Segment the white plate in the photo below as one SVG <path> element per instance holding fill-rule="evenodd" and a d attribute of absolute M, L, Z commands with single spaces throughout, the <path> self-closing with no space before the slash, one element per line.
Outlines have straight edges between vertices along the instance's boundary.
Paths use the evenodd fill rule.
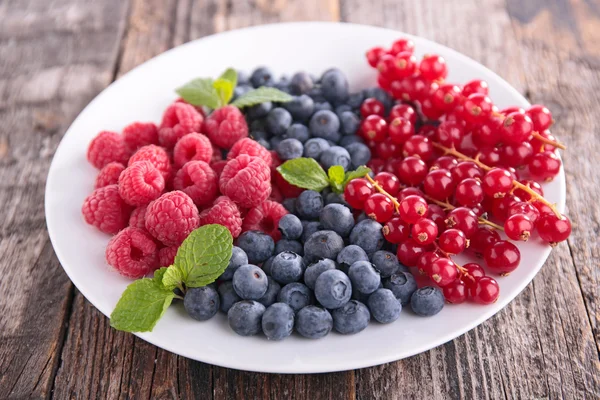
<path fill-rule="evenodd" d="M 260 65 L 268 65 L 278 74 L 304 70 L 318 75 L 332 65 L 341 68 L 347 75 L 354 90 L 375 85 L 375 72 L 367 65 L 364 55 L 366 50 L 377 45 L 388 46 L 397 38 L 407 35 L 397 31 L 366 26 L 331 23 L 292 23 L 262 26 L 218 34 L 177 47 L 139 66 L 108 87 L 87 106 L 70 127 L 57 150 L 49 172 L 45 202 L 48 230 L 56 253 L 68 276 L 85 297 L 108 317 L 129 281 L 108 269 L 105 263 L 104 250 L 109 238 L 84 222 L 80 210 L 84 199 L 92 190 L 97 171 L 86 161 L 86 149 L 92 138 L 101 130 L 119 130 L 135 120 L 159 122 L 164 108 L 177 97 L 173 89 L 195 77 L 216 76 L 228 66 L 249 71 Z M 189 358 L 221 366 L 245 370 L 281 373 L 312 373 L 354 369 L 385 363 L 414 355 L 445 343 L 475 327 L 501 310 L 533 279 L 551 251 L 549 246 L 531 241 L 520 246 L 522 258 L 521 266 L 507 278 L 500 278 L 501 296 L 495 304 L 488 306 L 469 304 L 446 306 L 436 317 L 422 318 L 405 311 L 397 322 L 387 325 L 372 323 L 360 334 L 345 336 L 333 333 L 320 340 L 312 341 L 294 335 L 283 342 L 269 342 L 262 336 L 248 338 L 238 336 L 229 329 L 225 317 L 221 314 L 207 322 L 197 322 L 186 316 L 180 304 L 171 307 L 152 332 L 137 335 L 145 340 L 167 350 Z M 478 63 L 448 48 L 418 37 L 411 37 L 415 42 L 418 56 L 427 53 L 438 53 L 445 57 L 450 69 L 449 80 L 461 83 L 477 77 L 488 81 L 492 99 L 500 108 L 512 105 L 528 106 L 526 99 L 498 76 Z M 546 196 L 563 210 L 565 199 L 565 180 L 562 171 L 556 180 L 544 186 Z"/>

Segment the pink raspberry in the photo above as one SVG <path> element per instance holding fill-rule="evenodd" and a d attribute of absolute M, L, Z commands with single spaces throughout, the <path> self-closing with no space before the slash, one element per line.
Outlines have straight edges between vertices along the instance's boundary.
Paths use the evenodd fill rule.
<path fill-rule="evenodd" d="M 266 200 L 260 205 L 249 210 L 243 221 L 242 227 L 244 232 L 251 230 L 258 230 L 268 234 L 276 241 L 281 238 L 281 233 L 278 228 L 279 220 L 289 212 L 283 207 L 283 205 L 274 201 Z"/>
<path fill-rule="evenodd" d="M 125 169 L 124 165 L 118 162 L 111 162 L 103 167 L 100 171 L 96 178 L 95 185 L 95 189 L 118 183 L 118 179 L 121 174 Z"/>
<path fill-rule="evenodd" d="M 245 118 L 239 109 L 233 105 L 228 105 L 212 112 L 205 121 L 204 127 L 204 131 L 210 139 L 212 143 L 221 148 L 228 149 L 239 140 L 248 136 L 248 127 Z"/>
<path fill-rule="evenodd" d="M 118 185 L 114 184 L 97 189 L 86 198 L 82 207 L 82 211 L 85 221 L 89 224 L 94 226 L 104 233 L 115 234 L 126 227 L 131 209 L 131 207 L 125 203 L 119 194 Z"/>
<path fill-rule="evenodd" d="M 129 219 L 129 226 L 131 227 L 135 227 L 140 229 L 145 230 L 145 216 L 147 208 L 147 205 L 143 205 L 145 206 L 140 206 L 136 208 L 132 211 L 130 216 Z"/>
<path fill-rule="evenodd" d="M 212 157 L 213 149 L 209 139 L 205 135 L 198 133 L 190 133 L 179 140 L 175 146 L 174 151 L 174 163 L 176 167 L 181 167 L 189 161 L 196 160 L 204 161 L 204 162 L 209 163 Z"/>
<path fill-rule="evenodd" d="M 139 161 L 134 163 L 124 170 L 119 179 L 119 193 L 124 201 L 129 204 L 135 206 L 139 206 L 146 205 L 160 196 L 165 187 L 165 181 L 159 170 L 149 161 Z"/>
<path fill-rule="evenodd" d="M 99 169 L 112 162 L 118 162 L 124 165 L 126 164 L 130 154 L 121 135 L 115 132 L 106 131 L 102 131 L 93 139 L 88 148 L 87 155 L 88 161 L 95 167 Z"/>
<path fill-rule="evenodd" d="M 211 165 L 212 169 L 214 170 L 219 178 L 224 168 L 227 163 L 227 161 L 223 160 L 219 160 L 221 161 L 213 162 Z"/>
<path fill-rule="evenodd" d="M 110 240 L 105 251 L 107 263 L 114 268 L 122 275 L 126 277 L 135 279 L 140 278 L 155 270 L 158 266 L 157 245 L 149 235 L 143 230 L 133 227 L 128 227 L 120 232 Z"/>
<path fill-rule="evenodd" d="M 215 146 L 213 146 L 213 152 L 210 163 L 212 163 L 223 160 L 223 156 L 222 151 L 221 149 Z"/>
<path fill-rule="evenodd" d="M 181 191 L 173 191 L 163 194 L 162 196 L 150 203 L 147 209 L 145 219 L 145 227 L 152 236 L 167 246 L 172 246 L 181 244 L 186 237 L 195 229 L 199 226 L 199 215 L 198 210 L 189 196 Z"/>
<path fill-rule="evenodd" d="M 228 228 L 234 238 L 238 237 L 242 229 L 242 219 L 238 208 L 235 203 L 225 196 L 220 196 L 215 201 L 211 207 L 203 211 L 200 215 L 200 226 L 211 224 L 219 224 Z"/>
<path fill-rule="evenodd" d="M 227 196 L 242 207 L 247 208 L 256 207 L 269 197 L 271 190 L 270 175 L 270 171 L 269 167 L 261 158 L 248 156 L 243 154 L 232 160 L 228 161 L 220 176 L 219 183 L 221 193 Z"/>
<path fill-rule="evenodd" d="M 203 110 L 202 106 L 196 106 L 192 105 L 196 111 L 201 114 L 204 119 L 206 117 L 204 109 Z M 183 98 L 179 98 L 174 102 L 178 103 L 191 104 L 186 102 Z"/>
<path fill-rule="evenodd" d="M 155 123 L 149 122 L 146 123 L 142 122 L 135 122 L 123 128 L 123 139 L 129 151 L 133 153 L 139 148 L 152 144 L 158 144 L 158 128 Z"/>
<path fill-rule="evenodd" d="M 158 257 L 159 265 L 162 267 L 166 267 L 171 266 L 174 262 L 177 251 L 179 247 L 180 246 L 169 246 L 171 247 L 167 247 L 161 248 L 158 252 Z"/>
<path fill-rule="evenodd" d="M 164 112 L 162 121 L 159 130 L 158 136 L 160 144 L 168 149 L 172 149 L 178 140 L 182 138 L 183 136 L 193 132 L 201 132 L 204 118 L 193 106 L 186 103 L 179 102 L 175 102 L 168 107 Z"/>
<path fill-rule="evenodd" d="M 271 153 L 265 148 L 257 142 L 252 139 L 248 138 L 243 138 L 235 143 L 230 150 L 227 156 L 227 161 L 235 158 L 241 154 L 245 154 L 263 159 L 267 165 L 271 165 L 272 161 Z"/>
<path fill-rule="evenodd" d="M 176 174 L 173 181 L 173 185 L 174 189 L 183 191 L 189 196 L 198 207 L 202 207 L 206 205 L 211 204 L 218 194 L 218 178 L 216 174 L 206 162 L 202 161 L 190 161 L 183 166 Z"/>
<path fill-rule="evenodd" d="M 169 156 L 165 149 L 159 146 L 153 145 L 147 145 L 137 150 L 129 160 L 128 166 L 130 166 L 134 163 L 140 161 L 150 161 L 161 173 L 166 182 L 170 178 L 171 172 L 171 166 Z"/>

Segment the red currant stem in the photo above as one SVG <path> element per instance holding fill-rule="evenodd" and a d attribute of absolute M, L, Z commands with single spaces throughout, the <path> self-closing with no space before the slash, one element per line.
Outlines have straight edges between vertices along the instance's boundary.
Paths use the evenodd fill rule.
<path fill-rule="evenodd" d="M 452 210 L 457 207 L 455 207 L 449 203 L 440 201 L 426 195 L 423 196 L 430 202 L 438 205 L 442 207 L 447 210 Z M 477 221 L 481 224 L 488 225 L 496 229 L 504 231 L 503 227 L 488 220 L 484 218 L 479 217 Z"/>
<path fill-rule="evenodd" d="M 396 212 L 399 213 L 399 209 L 400 205 L 396 198 L 384 190 L 379 183 L 374 180 L 367 174 L 365 177 L 376 189 L 379 192 L 383 194 L 389 198 L 393 204 Z"/>
<path fill-rule="evenodd" d="M 516 180 L 513 180 L 513 187 L 518 188 L 528 193 L 531 197 L 530 201 L 534 200 L 542 202 L 550 208 L 558 218 L 562 218 L 561 214 L 556 208 L 554 204 L 550 202 L 533 190 L 528 186 L 521 183 Z M 450 154 L 460 159 L 467 161 L 471 161 L 477 164 L 481 168 L 486 171 L 492 170 L 492 168 L 484 164 L 476 158 L 474 159 L 463 154 L 459 152 L 453 148 L 448 148 L 442 145 L 432 141 L 433 146 L 440 149 L 445 151 L 446 154 Z"/>
<path fill-rule="evenodd" d="M 566 146 L 558 142 L 550 140 L 541 135 L 537 132 L 532 132 L 532 136 L 537 139 L 543 143 L 551 145 L 562 150 L 566 150 Z"/>

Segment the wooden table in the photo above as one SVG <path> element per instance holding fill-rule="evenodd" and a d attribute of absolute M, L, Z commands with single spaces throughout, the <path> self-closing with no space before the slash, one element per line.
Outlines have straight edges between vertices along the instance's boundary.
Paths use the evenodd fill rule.
<path fill-rule="evenodd" d="M 0 0 L 0 398 L 125 398 L 272 399 L 477 398 L 566 398 L 571 399 L 600 398 L 600 295 L 599 291 L 600 175 L 600 0 L 306 0 L 151 0 L 102 0 Z M 76 290 L 61 268 L 50 244 L 44 220 L 44 186 L 48 167 L 62 135 L 81 109 L 112 81 L 144 61 L 172 47 L 212 33 L 252 25 L 293 20 L 321 20 L 355 22 L 393 28 L 429 38 L 460 51 L 497 72 L 531 100 L 551 107 L 557 122 L 553 132 L 570 148 L 563 154 L 568 186 L 567 211 L 573 222 L 573 235 L 554 250 L 539 275 L 509 306 L 481 326 L 443 346 L 402 361 L 355 371 L 316 375 L 274 375 L 242 372 L 203 364 L 163 351 L 129 334 L 110 329 L 109 321 Z"/>

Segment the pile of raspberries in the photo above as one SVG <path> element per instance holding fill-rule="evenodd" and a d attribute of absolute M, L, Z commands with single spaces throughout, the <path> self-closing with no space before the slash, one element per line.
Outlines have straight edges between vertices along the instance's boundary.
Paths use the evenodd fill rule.
<path fill-rule="evenodd" d="M 178 247 L 193 230 L 207 224 L 220 224 L 228 228 L 234 239 L 247 230 L 257 230 L 270 234 L 275 240 L 279 240 L 278 221 L 287 211 L 280 203 L 283 197 L 296 197 L 301 190 L 288 184 L 275 169 L 281 162 L 275 152 L 270 152 L 248 136 L 248 126 L 241 111 L 232 105 L 215 110 L 207 118 L 201 110 L 178 99 L 166 109 L 159 126 L 153 123 L 135 122 L 124 128 L 122 134 L 103 130 L 90 143 L 87 154 L 88 161 L 100 171 L 96 179 L 94 191 L 85 199 L 82 210 L 86 222 L 105 233 L 114 235 L 106 249 L 107 263 L 126 277 L 139 278 L 162 266 L 168 266 L 173 263 Z"/>

